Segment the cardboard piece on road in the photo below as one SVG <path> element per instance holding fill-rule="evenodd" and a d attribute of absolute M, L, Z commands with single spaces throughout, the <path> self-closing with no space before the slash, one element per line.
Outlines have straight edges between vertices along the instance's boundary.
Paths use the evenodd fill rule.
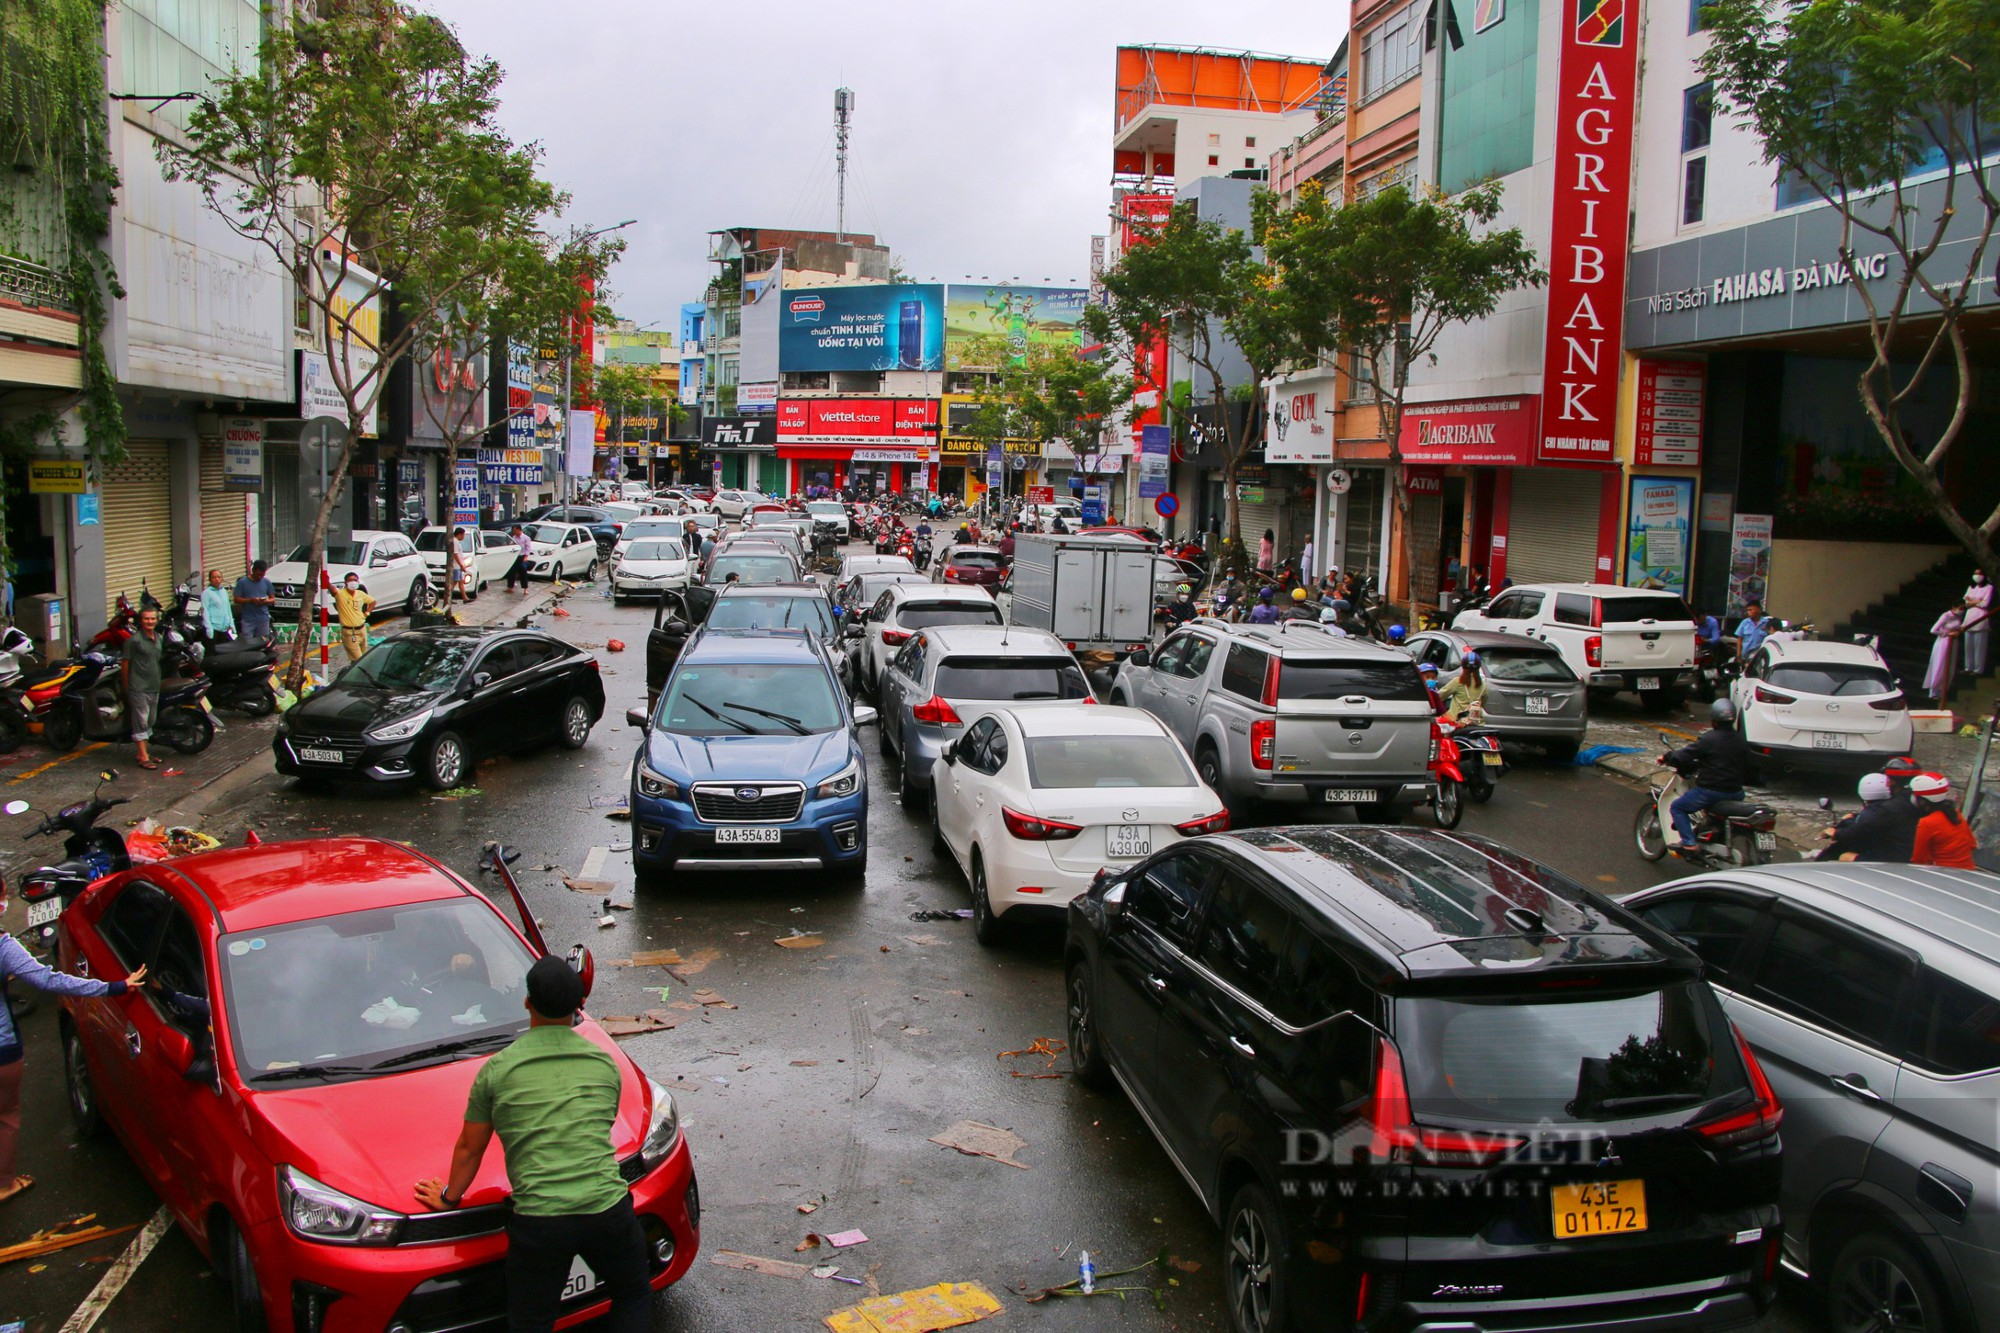
<path fill-rule="evenodd" d="M 691 998 L 701 1005 L 729 1009 L 734 1009 L 738 1007 L 728 1002 L 718 993 L 711 989 L 699 989 L 691 992 Z"/>
<path fill-rule="evenodd" d="M 830 1245 L 837 1249 L 845 1248 L 863 1243 L 869 1239 L 861 1230 L 856 1229 L 828 1234 L 825 1238 Z"/>
<path fill-rule="evenodd" d="M 936 1144 L 954 1149 L 962 1154 L 984 1157 L 1021 1169 L 1029 1169 L 1028 1165 L 1015 1159 L 1014 1154 L 1026 1146 L 1026 1141 L 1010 1131 L 970 1120 L 960 1120 L 929 1140 Z"/>
<path fill-rule="evenodd" d="M 630 958 L 612 961 L 612 966 L 627 967 L 656 966 L 672 966 L 681 964 L 683 960 L 676 949 L 635 951 Z"/>
<path fill-rule="evenodd" d="M 872 1298 L 828 1315 L 824 1322 L 831 1333 L 930 1333 L 977 1322 L 1002 1312 L 1004 1306 L 985 1288 L 977 1282 L 957 1283 L 945 1282 L 930 1287 Z"/>
<path fill-rule="evenodd" d="M 600 1026 L 614 1038 L 672 1029 L 677 1026 L 679 1018 L 661 1009 L 653 1009 L 636 1016 L 609 1016 L 599 1019 Z"/>
<path fill-rule="evenodd" d="M 610 896 L 615 890 L 616 886 L 610 881 L 598 879 L 574 878 L 565 876 L 563 881 L 566 887 L 574 891 L 600 896 Z"/>
<path fill-rule="evenodd" d="M 805 949 L 822 947 L 825 942 L 821 935 L 801 933 L 774 939 L 776 946 L 792 949 Z"/>
<path fill-rule="evenodd" d="M 809 1275 L 810 1269 L 806 1265 L 744 1254 L 728 1250 L 719 1250 L 712 1255 L 710 1262 L 714 1264 L 794 1280 L 802 1280 Z M 939 1325 L 935 1327 L 948 1327 L 948 1325 Z"/>

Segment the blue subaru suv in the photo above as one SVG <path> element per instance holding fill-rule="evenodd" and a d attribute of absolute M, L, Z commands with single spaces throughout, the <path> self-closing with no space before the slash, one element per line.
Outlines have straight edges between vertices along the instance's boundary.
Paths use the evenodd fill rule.
<path fill-rule="evenodd" d="M 875 722 L 874 709 L 850 706 L 822 643 L 801 631 L 702 632 L 682 652 L 650 718 L 635 709 L 626 718 L 647 733 L 632 769 L 631 802 L 634 870 L 642 880 L 660 881 L 673 871 L 825 869 L 857 881 L 866 870 L 867 779 L 855 728 Z"/>

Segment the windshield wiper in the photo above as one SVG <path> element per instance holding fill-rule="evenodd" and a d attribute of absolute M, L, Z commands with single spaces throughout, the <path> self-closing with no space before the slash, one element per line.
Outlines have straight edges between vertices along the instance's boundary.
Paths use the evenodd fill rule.
<path fill-rule="evenodd" d="M 293 1081 L 301 1079 L 363 1074 L 371 1072 L 371 1067 L 341 1063 L 324 1063 L 300 1065 L 281 1069 L 261 1071 L 250 1075 L 248 1081 L 255 1083 L 266 1082 Z"/>
<path fill-rule="evenodd" d="M 736 727 L 742 732 L 754 734 L 754 729 L 742 720 L 733 718 L 691 696 L 686 696 L 685 700 L 720 721 Z M 735 706 L 727 704 L 723 706 Z"/>
<path fill-rule="evenodd" d="M 384 1059 L 368 1067 L 371 1071 L 399 1067 L 435 1057 L 466 1052 L 491 1043 L 506 1044 L 518 1034 L 511 1030 L 486 1032 L 466 1037 L 438 1043 Z"/>
<path fill-rule="evenodd" d="M 791 728 L 795 734 L 803 735 L 810 734 L 810 730 L 797 718 L 749 705 L 732 701 L 725 701 L 724 707 L 740 709 L 771 719 Z"/>

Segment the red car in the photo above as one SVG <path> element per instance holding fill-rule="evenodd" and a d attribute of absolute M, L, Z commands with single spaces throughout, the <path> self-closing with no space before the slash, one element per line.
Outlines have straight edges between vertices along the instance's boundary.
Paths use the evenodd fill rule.
<path fill-rule="evenodd" d="M 149 985 L 125 996 L 65 1001 L 60 1033 L 72 1114 L 84 1134 L 108 1124 L 227 1286 L 239 1327 L 307 1332 L 461 1329 L 503 1318 L 507 1179 L 497 1143 L 458 1210 L 426 1212 L 413 1199 L 416 1181 L 446 1173 L 474 1075 L 526 1025 L 523 979 L 538 953 L 481 892 L 436 862 L 396 842 L 331 837 L 214 851 L 111 875 L 76 894 L 59 920 L 60 963 L 83 976 L 119 977 L 147 964 Z M 695 1260 L 700 1199 L 673 1097 L 652 1081 L 586 1016 L 579 1029 L 614 1057 L 624 1085 L 612 1141 L 647 1237 L 653 1288 L 676 1282 Z M 578 1260 L 562 1308 L 563 1327 L 606 1312 L 595 1276 Z"/>
<path fill-rule="evenodd" d="M 1007 562 L 996 547 L 984 546 L 956 546 L 948 551 L 940 566 L 939 579 L 945 583 L 986 587 L 991 588 L 999 585 L 1005 572 Z"/>

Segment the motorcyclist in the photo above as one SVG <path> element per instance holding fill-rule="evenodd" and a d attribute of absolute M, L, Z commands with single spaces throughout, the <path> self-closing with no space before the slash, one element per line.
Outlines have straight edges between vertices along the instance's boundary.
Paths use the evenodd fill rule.
<path fill-rule="evenodd" d="M 1192 590 L 1189 584 L 1183 583 L 1178 585 L 1175 599 L 1165 607 L 1165 615 L 1170 625 L 1175 626 L 1185 623 L 1195 617 L 1197 610 L 1192 599 Z"/>
<path fill-rule="evenodd" d="M 1711 728 L 1691 744 L 1663 755 L 1661 762 L 1679 770 L 1694 769 L 1690 786 L 1671 804 L 1671 817 L 1678 840 L 1675 850 L 1685 853 L 1696 850 L 1692 816 L 1715 804 L 1744 799 L 1744 788 L 1755 770 L 1755 752 L 1735 728 L 1736 708 L 1726 697 L 1710 704 Z"/>
<path fill-rule="evenodd" d="M 1814 858 L 1821 861 L 1848 861 L 1908 863 L 1912 857 L 1919 811 L 1906 797 L 1897 797 L 1887 776 L 1878 772 L 1861 777 L 1857 791 L 1863 803 L 1862 809 L 1821 834 L 1830 843 Z"/>
<path fill-rule="evenodd" d="M 1407 631 L 1405 626 L 1401 624 L 1391 624 L 1387 630 L 1387 636 L 1390 647 L 1401 649 L 1405 648 L 1406 644 Z"/>
<path fill-rule="evenodd" d="M 1294 587 L 1290 594 L 1290 604 L 1280 609 L 1280 618 L 1285 620 L 1306 619 L 1317 619 L 1317 607 L 1311 603 L 1311 595 L 1305 587 Z"/>
<path fill-rule="evenodd" d="M 1439 691 L 1439 667 L 1434 663 L 1426 662 L 1419 664 L 1418 669 L 1426 688 L 1429 700 L 1435 715 L 1443 715 L 1447 706 Z"/>
<path fill-rule="evenodd" d="M 1483 715 L 1483 703 L 1487 690 L 1478 652 L 1468 650 L 1462 657 L 1460 673 L 1441 688 L 1440 695 L 1446 702 L 1450 721 L 1461 724 L 1478 722 Z"/>
<path fill-rule="evenodd" d="M 1249 622 L 1255 624 L 1270 624 L 1276 622 L 1278 615 L 1275 605 L 1275 589 L 1267 584 L 1257 592 L 1257 605 L 1252 608 L 1249 614 Z"/>

